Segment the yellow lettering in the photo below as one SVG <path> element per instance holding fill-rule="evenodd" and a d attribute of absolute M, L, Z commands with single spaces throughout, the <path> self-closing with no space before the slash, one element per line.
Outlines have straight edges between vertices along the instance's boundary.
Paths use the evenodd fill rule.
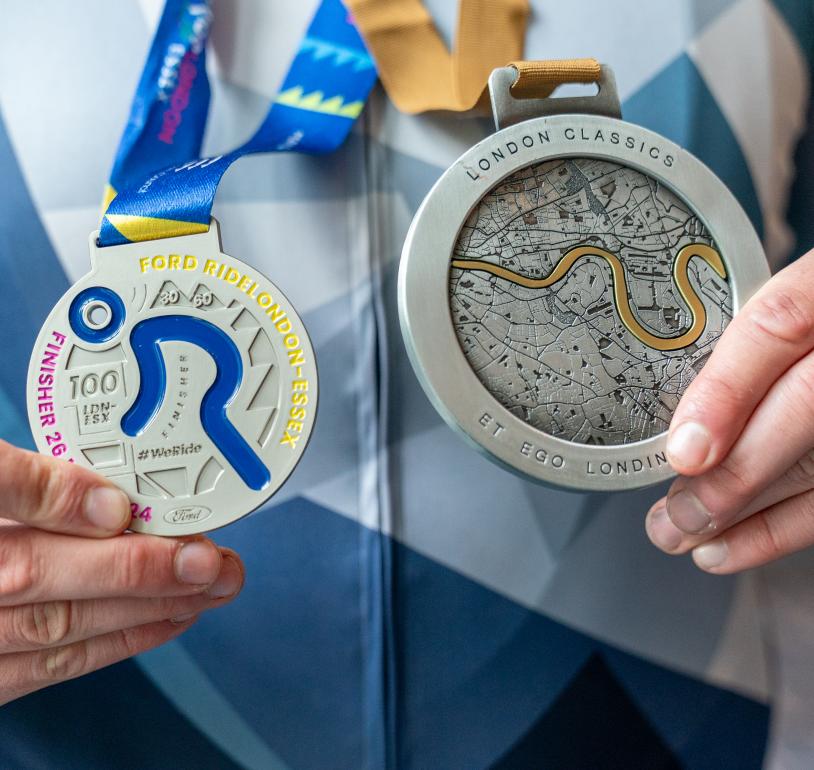
<path fill-rule="evenodd" d="M 218 265 L 216 261 L 211 259 L 207 259 L 203 269 L 203 273 L 213 276 L 216 276 L 216 272 Z"/>
<path fill-rule="evenodd" d="M 301 435 L 298 434 L 293 436 L 290 432 L 286 431 L 283 437 L 280 442 L 281 445 L 289 444 L 292 448 L 296 448 L 296 444 Z"/>

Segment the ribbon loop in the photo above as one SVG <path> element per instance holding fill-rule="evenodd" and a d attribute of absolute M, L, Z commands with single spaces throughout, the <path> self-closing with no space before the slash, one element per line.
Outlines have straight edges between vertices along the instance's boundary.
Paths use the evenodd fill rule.
<path fill-rule="evenodd" d="M 508 64 L 517 70 L 517 77 L 510 89 L 513 97 L 521 99 L 530 98 L 544 98 L 552 94 L 558 86 L 568 83 L 596 83 L 600 77 L 601 71 L 600 63 L 594 58 L 532 61 L 513 61 Z"/>

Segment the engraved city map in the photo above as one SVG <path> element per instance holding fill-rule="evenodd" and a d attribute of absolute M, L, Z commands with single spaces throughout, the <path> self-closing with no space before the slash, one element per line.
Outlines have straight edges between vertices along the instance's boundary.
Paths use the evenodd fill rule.
<path fill-rule="evenodd" d="M 610 445 L 641 441 L 665 431 L 680 396 L 703 365 L 732 315 L 732 299 L 724 268 L 708 230 L 687 204 L 655 179 L 633 169 L 599 159 L 571 158 L 546 161 L 521 169 L 492 189 L 476 206 L 460 232 L 453 254 L 449 285 L 451 313 L 458 338 L 468 362 L 489 392 L 513 414 L 545 433 L 573 442 Z M 686 346 L 669 350 L 670 340 L 688 339 Z M 676 259 L 682 249 L 689 254 L 689 260 Z M 700 300 L 694 312 L 691 304 L 693 295 Z"/>

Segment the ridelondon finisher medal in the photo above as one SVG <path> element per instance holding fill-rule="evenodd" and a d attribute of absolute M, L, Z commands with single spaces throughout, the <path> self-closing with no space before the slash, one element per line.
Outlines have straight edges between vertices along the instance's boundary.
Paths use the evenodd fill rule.
<path fill-rule="evenodd" d="M 218 225 L 209 215 L 219 179 L 235 159 L 256 152 L 329 152 L 343 142 L 376 78 L 374 65 L 340 0 L 322 0 L 279 93 L 258 131 L 246 144 L 227 154 L 198 159 L 209 94 L 204 57 L 211 12 L 206 2 L 167 0 L 115 162 L 102 227 L 90 236 L 91 271 L 63 296 L 45 322 L 32 354 L 27 385 L 29 419 L 39 451 L 90 467 L 112 480 L 131 497 L 132 529 L 162 535 L 187 535 L 223 526 L 257 508 L 283 484 L 304 452 L 313 428 L 317 404 L 317 373 L 313 351 L 301 320 L 281 292 L 259 271 L 222 252 Z"/>
<path fill-rule="evenodd" d="M 258 271 L 221 252 L 216 222 L 207 233 L 99 249 L 91 237 L 92 272 L 73 286 L 52 311 L 38 337 L 29 371 L 29 418 L 39 451 L 83 464 L 110 478 L 131 497 L 135 528 L 157 534 L 181 534 L 219 527 L 255 509 L 281 486 L 299 461 L 311 434 L 317 405 L 317 375 L 313 351 L 301 319 L 275 286 Z"/>
<path fill-rule="evenodd" d="M 433 187 L 416 214 L 405 243 L 399 279 L 399 310 L 406 347 L 424 388 L 442 416 L 487 455 L 512 470 L 538 480 L 579 490 L 619 490 L 649 485 L 674 475 L 665 456 L 666 431 L 681 395 L 704 364 L 729 320 L 770 275 L 761 244 L 747 217 L 725 184 L 694 156 L 658 134 L 622 120 L 612 73 L 603 65 L 595 97 L 516 99 L 510 91 L 518 72 L 511 66 L 493 72 L 489 84 L 497 131 L 460 157 Z"/>

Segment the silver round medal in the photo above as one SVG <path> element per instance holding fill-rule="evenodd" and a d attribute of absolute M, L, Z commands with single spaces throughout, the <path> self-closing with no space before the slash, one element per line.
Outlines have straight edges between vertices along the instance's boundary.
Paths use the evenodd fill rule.
<path fill-rule="evenodd" d="M 510 67 L 494 71 L 489 83 L 497 131 L 467 152 L 445 172 L 421 204 L 407 235 L 399 273 L 399 314 L 407 350 L 424 389 L 444 419 L 487 455 L 509 469 L 539 481 L 579 490 L 622 490 L 654 484 L 674 475 L 665 455 L 666 430 L 681 395 L 703 365 L 732 316 L 770 276 L 765 254 L 748 217 L 721 180 L 694 156 L 658 134 L 621 120 L 612 73 L 603 65 L 597 97 L 515 100 L 509 91 L 517 72 Z"/>
<path fill-rule="evenodd" d="M 45 322 L 34 348 L 28 374 L 27 397 L 30 424 L 39 450 L 98 471 L 122 488 L 131 499 L 132 530 L 161 535 L 188 535 L 224 526 L 257 508 L 285 482 L 304 452 L 313 427 L 317 403 L 317 371 L 309 338 L 299 316 L 278 289 L 256 270 L 221 252 L 217 223 L 213 220 L 207 233 L 97 249 L 95 233 L 90 239 L 92 270 L 62 297 Z"/>

